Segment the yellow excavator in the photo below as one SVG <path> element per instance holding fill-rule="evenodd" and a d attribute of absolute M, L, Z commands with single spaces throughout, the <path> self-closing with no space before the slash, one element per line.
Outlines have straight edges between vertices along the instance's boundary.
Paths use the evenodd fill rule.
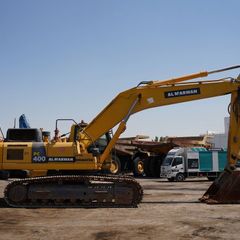
<path fill-rule="evenodd" d="M 223 174 L 213 184 L 203 196 L 200 201 L 211 203 L 235 203 L 240 201 L 240 188 L 239 171 L 236 170 L 235 165 L 240 158 L 240 79 L 228 77 L 215 80 L 188 81 L 198 78 L 202 78 L 211 74 L 239 68 L 240 65 L 208 72 L 207 71 L 162 81 L 142 81 L 135 87 L 121 93 L 88 124 L 75 122 L 72 126 L 68 136 L 59 135 L 57 120 L 54 139 L 49 141 L 49 134 L 36 129 L 27 129 L 23 130 L 9 129 L 6 138 L 0 144 L 0 168 L 3 173 L 20 170 L 27 170 L 32 177 L 12 181 L 5 188 L 4 197 L 8 205 L 16 207 L 135 207 L 141 202 L 143 191 L 138 182 L 129 176 L 104 175 L 101 170 L 111 168 L 111 152 L 120 135 L 126 128 L 126 124 L 129 118 L 133 114 L 146 109 L 184 102 L 231 94 L 231 102 L 229 106 L 230 120 L 228 151 L 228 164 Z M 100 149 L 99 144 L 102 140 L 102 136 L 106 136 L 104 148 Z M 118 125 L 117 129 L 110 139 L 109 135 L 110 129 Z M 56 174 L 48 176 L 51 172 Z"/>

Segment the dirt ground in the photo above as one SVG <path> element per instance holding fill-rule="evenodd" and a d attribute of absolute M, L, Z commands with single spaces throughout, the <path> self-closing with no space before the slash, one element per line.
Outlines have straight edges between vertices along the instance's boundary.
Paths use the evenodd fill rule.
<path fill-rule="evenodd" d="M 0 226 L 0 239 L 56 239 L 60 240 L 65 239 L 81 239 L 108 240 L 129 239 L 133 240 L 160 239 L 239 239 L 240 217 L 240 205 L 209 205 L 198 202 L 198 197 L 199 199 L 211 183 L 204 179 L 189 180 L 184 182 L 172 183 L 158 179 L 138 179 L 144 189 L 144 197 L 142 202 L 138 208 L 118 209 L 31 209 L 24 209 L 10 208 L 3 204 L 4 199 L 0 199 L 1 203 Z M 1 197 L 4 187 L 7 182 L 1 181 L 0 186 Z"/>

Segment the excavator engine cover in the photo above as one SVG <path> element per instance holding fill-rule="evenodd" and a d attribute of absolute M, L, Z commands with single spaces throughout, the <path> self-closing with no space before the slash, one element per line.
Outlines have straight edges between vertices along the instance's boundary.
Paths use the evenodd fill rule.
<path fill-rule="evenodd" d="M 240 170 L 230 171 L 225 170 L 219 177 L 219 178 L 215 180 L 200 200 L 202 202 L 210 204 L 227 204 L 240 203 Z"/>

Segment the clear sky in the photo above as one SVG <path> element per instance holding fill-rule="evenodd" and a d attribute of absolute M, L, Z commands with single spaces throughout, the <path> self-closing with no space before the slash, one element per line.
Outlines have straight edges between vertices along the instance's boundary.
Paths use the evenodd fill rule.
<path fill-rule="evenodd" d="M 89 122 L 120 92 L 137 85 L 140 81 L 155 79 L 162 80 L 204 70 L 211 70 L 233 65 L 240 64 L 239 0 L 203 0 L 199 1 L 189 0 L 84 0 L 43 0 L 39 1 L 27 0 L 0 0 L 0 72 L 1 94 L 1 112 L 0 125 L 4 132 L 13 125 L 13 119 L 25 113 L 32 127 L 42 127 L 47 130 L 53 131 L 56 118 L 73 118 L 78 122 L 82 119 Z M 224 125 L 223 118 L 227 115 L 227 107 L 230 98 L 226 96 L 212 99 L 204 100 L 147 110 L 137 114 L 130 118 L 125 136 L 133 136 L 137 134 L 142 134 L 152 136 L 178 136 L 197 135 L 210 130 L 223 133 Z M 215 78 L 226 76 L 236 77 L 240 71 L 232 71 L 225 74 L 211 76 Z M 62 124 L 62 132 L 67 131 L 68 125 Z"/>

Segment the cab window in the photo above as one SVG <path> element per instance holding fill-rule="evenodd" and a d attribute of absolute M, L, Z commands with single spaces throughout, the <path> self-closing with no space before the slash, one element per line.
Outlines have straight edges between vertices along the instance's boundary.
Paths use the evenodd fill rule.
<path fill-rule="evenodd" d="M 172 166 L 175 166 L 179 165 L 183 163 L 183 161 L 182 157 L 175 157 L 173 161 Z"/>

